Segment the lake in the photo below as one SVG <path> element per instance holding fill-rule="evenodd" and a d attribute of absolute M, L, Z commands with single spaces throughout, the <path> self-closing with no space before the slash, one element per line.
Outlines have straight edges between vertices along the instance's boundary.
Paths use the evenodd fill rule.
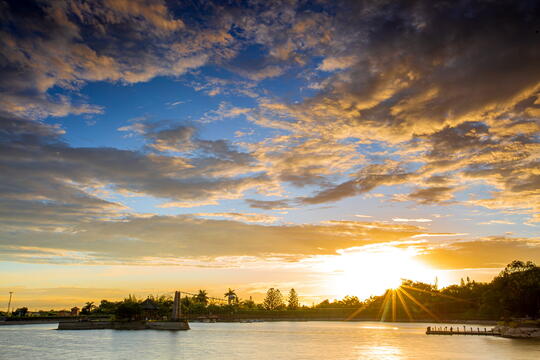
<path fill-rule="evenodd" d="M 426 326 L 433 324 L 409 323 L 348 322 L 315 322 L 213 323 L 215 324 L 191 323 L 192 330 L 175 332 L 149 330 L 139 331 L 100 330 L 80 331 L 55 331 L 57 324 L 0 326 L 0 359 L 78 359 L 124 359 L 128 360 L 149 359 L 188 359 L 192 360 L 225 359 L 383 359 L 387 360 L 402 359 L 456 360 L 463 359 L 510 359 L 515 360 L 540 359 L 540 341 L 508 339 L 488 336 L 428 336 L 424 334 Z"/>

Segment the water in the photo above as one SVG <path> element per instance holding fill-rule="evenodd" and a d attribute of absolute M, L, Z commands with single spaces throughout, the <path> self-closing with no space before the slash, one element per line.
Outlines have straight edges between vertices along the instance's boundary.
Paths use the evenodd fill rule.
<path fill-rule="evenodd" d="M 469 359 L 496 359 L 513 360 L 540 359 L 540 341 L 507 339 L 487 336 L 428 336 L 424 334 L 427 324 L 382 323 L 374 322 L 269 322 L 265 323 L 219 323 L 213 324 L 191 323 L 192 330 L 176 332 L 146 330 L 142 331 L 93 330 L 89 331 L 55 331 L 56 324 L 7 326 L 0 326 L 0 359 L 124 359 L 128 360 L 173 359 L 207 360 L 212 359 L 269 359 L 273 360 L 288 359 L 421 359 L 437 360 L 450 359 L 454 360 Z"/>

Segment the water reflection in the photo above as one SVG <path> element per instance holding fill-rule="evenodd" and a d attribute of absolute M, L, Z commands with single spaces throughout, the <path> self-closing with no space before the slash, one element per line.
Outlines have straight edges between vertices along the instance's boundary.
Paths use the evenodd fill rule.
<path fill-rule="evenodd" d="M 363 359 L 392 360 L 396 359 L 443 360 L 515 359 L 526 360 L 540 359 L 540 342 L 534 342 L 488 337 L 470 336 L 425 336 L 426 324 L 410 323 L 348 322 L 270 322 L 266 323 L 219 323 L 211 324 L 193 323 L 191 331 L 182 332 L 93 330 L 95 331 L 56 331 L 54 325 L 14 326 L 0 326 L 0 359 L 38 359 L 42 360 L 73 359 L 81 360 L 108 359 L 142 360 L 155 359 L 225 360 L 230 359 L 285 360 L 324 359 L 354 360 Z"/>
<path fill-rule="evenodd" d="M 387 330 L 396 330 L 400 329 L 398 327 L 381 325 L 375 325 L 377 326 L 371 325 L 361 325 L 363 326 L 359 326 L 364 329 Z"/>
<path fill-rule="evenodd" d="M 403 359 L 402 354 L 399 348 L 392 346 L 357 346 L 358 352 L 358 359 L 366 359 L 389 360 L 396 360 Z"/>

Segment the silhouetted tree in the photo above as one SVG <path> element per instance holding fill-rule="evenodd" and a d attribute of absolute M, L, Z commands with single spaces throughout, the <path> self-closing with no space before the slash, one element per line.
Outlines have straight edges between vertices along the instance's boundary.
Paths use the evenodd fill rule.
<path fill-rule="evenodd" d="M 299 301 L 298 296 L 294 288 L 291 288 L 289 292 L 288 299 L 288 309 L 293 310 L 294 310 L 298 309 L 299 305 Z"/>
<path fill-rule="evenodd" d="M 22 308 L 17 308 L 16 310 L 12 312 L 12 316 L 20 317 L 24 317 L 27 316 L 28 312 L 28 308 L 26 307 L 20 307 Z"/>
<path fill-rule="evenodd" d="M 195 298 L 196 298 L 196 301 L 205 305 L 208 303 L 208 296 L 206 290 L 199 290 L 199 291 Z"/>
<path fill-rule="evenodd" d="M 97 307 L 94 304 L 94 302 L 86 302 L 85 306 L 81 309 L 81 314 L 88 315 Z"/>
<path fill-rule="evenodd" d="M 136 319 L 141 315 L 142 311 L 140 304 L 135 297 L 131 296 L 120 303 L 119 303 L 115 310 L 115 317 L 120 320 L 131 319 Z"/>
<path fill-rule="evenodd" d="M 521 316 L 538 317 L 540 313 L 540 267 L 536 266 L 533 262 L 525 262 L 516 260 L 511 263 L 492 281 L 491 288 L 492 293 L 490 294 L 489 299 L 492 303 L 499 304 L 503 308 L 499 310 L 499 315 L 508 316 Z"/>
<path fill-rule="evenodd" d="M 234 302 L 238 302 L 238 298 L 235 292 L 236 291 L 229 288 L 227 292 L 223 295 L 227 298 L 228 304 L 229 305 Z"/>
<path fill-rule="evenodd" d="M 270 288 L 267 292 L 266 296 L 263 303 L 263 307 L 268 310 L 277 310 L 282 309 L 286 306 L 284 302 L 283 297 L 279 289 Z"/>

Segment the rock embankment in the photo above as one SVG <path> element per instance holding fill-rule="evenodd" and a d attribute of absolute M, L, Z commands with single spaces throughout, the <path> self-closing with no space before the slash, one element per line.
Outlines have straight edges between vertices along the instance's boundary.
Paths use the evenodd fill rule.
<path fill-rule="evenodd" d="M 511 338 L 533 338 L 540 339 L 540 328 L 536 327 L 521 327 L 499 326 L 501 325 L 494 327 L 494 331 L 498 331 L 502 337 Z"/>

